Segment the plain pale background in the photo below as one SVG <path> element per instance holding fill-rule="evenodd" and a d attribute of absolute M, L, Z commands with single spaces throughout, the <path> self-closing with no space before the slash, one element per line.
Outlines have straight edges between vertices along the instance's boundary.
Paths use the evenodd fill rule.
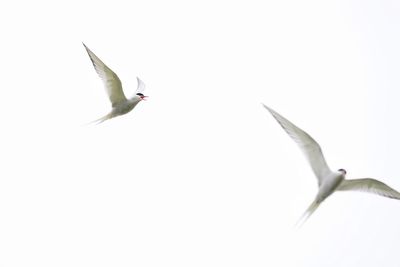
<path fill-rule="evenodd" d="M 374 177 L 400 190 L 399 138 L 400 5 L 398 1 L 176 1 L 142 1 L 3 1 L 0 5 L 1 40 L 0 49 L 1 90 L 0 193 L 0 266 L 83 266 L 219 266 L 364 266 L 399 266 L 400 202 L 368 194 L 340 192 L 330 197 L 300 230 L 296 231 L 293 226 L 317 193 L 316 180 L 298 148 L 260 103 L 269 105 L 310 134 L 319 142 L 332 169 L 346 168 L 349 178 Z M 82 45 L 82 41 L 120 76 L 127 95 L 135 93 L 137 75 L 147 84 L 148 101 L 139 104 L 131 113 L 99 125 L 83 125 L 109 112 L 110 103 Z"/>

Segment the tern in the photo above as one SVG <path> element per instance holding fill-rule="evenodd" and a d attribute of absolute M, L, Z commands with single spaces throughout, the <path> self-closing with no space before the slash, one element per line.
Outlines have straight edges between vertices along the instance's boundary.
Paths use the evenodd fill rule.
<path fill-rule="evenodd" d="M 334 192 L 337 190 L 342 191 L 362 191 L 377 194 L 386 197 L 396 199 L 400 199 L 400 193 L 384 183 L 372 178 L 350 179 L 345 179 L 346 174 L 346 170 L 340 169 L 333 171 L 328 167 L 321 149 L 319 145 L 311 136 L 301 129 L 296 126 L 274 110 L 263 104 L 263 105 L 272 115 L 287 133 L 298 145 L 307 159 L 318 181 L 319 190 L 314 200 L 308 208 L 300 218 L 296 225 L 301 226 L 315 211 L 324 200 Z"/>
<path fill-rule="evenodd" d="M 105 64 L 83 43 L 82 43 L 85 48 L 94 67 L 97 73 L 103 81 L 105 88 L 109 98 L 112 105 L 112 110 L 106 115 L 92 122 L 95 123 L 101 123 L 107 120 L 118 116 L 123 115 L 131 111 L 140 101 L 145 100 L 146 96 L 142 95 L 145 88 L 145 84 L 137 77 L 138 86 L 134 96 L 131 98 L 127 99 L 124 93 L 122 88 L 122 84 L 118 76 Z"/>

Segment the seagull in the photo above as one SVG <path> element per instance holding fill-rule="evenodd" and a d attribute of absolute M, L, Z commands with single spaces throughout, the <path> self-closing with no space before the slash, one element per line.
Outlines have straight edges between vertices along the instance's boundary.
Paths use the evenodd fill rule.
<path fill-rule="evenodd" d="M 400 193 L 382 182 L 371 178 L 351 179 L 345 179 L 347 172 L 343 169 L 339 169 L 336 171 L 332 171 L 328 166 L 326 162 L 320 146 L 309 134 L 299 128 L 275 111 L 264 104 L 263 105 L 272 115 L 287 133 L 298 145 L 307 159 L 318 181 L 319 190 L 314 200 L 308 208 L 300 218 L 296 225 L 301 226 L 315 211 L 324 200 L 334 192 L 337 190 L 342 191 L 362 191 L 377 194 L 386 197 L 396 199 L 400 199 Z"/>
<path fill-rule="evenodd" d="M 137 77 L 137 81 L 138 85 L 135 95 L 131 98 L 127 99 L 124 93 L 122 88 L 122 84 L 118 76 L 105 64 L 83 43 L 82 43 L 85 48 L 94 67 L 98 75 L 99 75 L 103 82 L 111 103 L 112 105 L 112 110 L 106 115 L 92 122 L 98 124 L 110 119 L 127 113 L 131 111 L 140 101 L 145 100 L 146 96 L 142 95 L 145 88 L 145 84 Z"/>

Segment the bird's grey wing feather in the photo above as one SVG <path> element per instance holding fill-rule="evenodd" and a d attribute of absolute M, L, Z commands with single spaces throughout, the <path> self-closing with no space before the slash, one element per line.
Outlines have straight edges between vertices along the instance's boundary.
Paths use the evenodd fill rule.
<path fill-rule="evenodd" d="M 322 182 L 322 181 L 331 171 L 328 166 L 326 162 L 321 149 L 318 143 L 308 134 L 296 126 L 278 113 L 272 109 L 267 106 L 263 104 L 263 105 L 272 115 L 278 122 L 281 126 L 287 133 L 298 145 L 309 162 L 313 171 L 316 176 L 318 180 L 319 186 Z"/>
<path fill-rule="evenodd" d="M 123 92 L 121 82 L 118 76 L 98 58 L 85 44 L 83 44 L 91 60 L 96 71 L 102 80 L 104 84 L 105 88 L 113 107 L 119 103 L 123 102 L 127 100 Z"/>
<path fill-rule="evenodd" d="M 375 179 L 369 178 L 362 178 L 360 179 L 345 180 L 338 186 L 337 190 L 346 191 L 360 191 L 377 194 L 385 197 L 397 199 L 400 199 L 400 193 L 387 185 L 386 184 Z"/>
<path fill-rule="evenodd" d="M 138 93 L 143 93 L 145 89 L 145 85 L 143 81 L 138 77 L 137 78 L 138 86 L 136 91 L 136 95 Z"/>

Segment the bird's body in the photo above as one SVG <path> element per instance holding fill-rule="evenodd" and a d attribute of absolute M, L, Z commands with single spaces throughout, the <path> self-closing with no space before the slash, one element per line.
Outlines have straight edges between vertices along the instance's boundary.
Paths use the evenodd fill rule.
<path fill-rule="evenodd" d="M 318 180 L 319 190 L 314 200 L 300 219 L 298 224 L 303 224 L 326 198 L 330 196 L 334 192 L 338 190 L 342 191 L 346 191 L 350 190 L 355 191 L 363 191 L 380 195 L 389 198 L 400 199 L 400 193 L 382 182 L 371 178 L 353 179 L 349 180 L 345 179 L 346 173 L 345 169 L 340 169 L 337 171 L 331 171 L 326 162 L 319 144 L 308 134 L 299 128 L 275 111 L 267 106 L 263 105 L 272 115 L 287 133 L 298 145 L 309 162 L 314 173 Z"/>
<path fill-rule="evenodd" d="M 344 174 L 340 172 L 332 172 L 329 174 L 324 178 L 322 183 L 320 184 L 318 192 L 315 200 L 319 203 L 323 201 L 335 191 L 344 179 Z"/>
<path fill-rule="evenodd" d="M 145 99 L 147 97 L 142 94 L 145 88 L 144 83 L 137 77 L 138 87 L 135 95 L 131 98 L 127 99 L 123 93 L 122 84 L 118 76 L 97 57 L 85 44 L 83 44 L 96 71 L 102 80 L 105 86 L 106 91 L 109 97 L 112 107 L 111 112 L 95 121 L 94 122 L 100 123 L 104 121 L 118 116 L 123 115 L 131 111 L 140 101 Z"/>

